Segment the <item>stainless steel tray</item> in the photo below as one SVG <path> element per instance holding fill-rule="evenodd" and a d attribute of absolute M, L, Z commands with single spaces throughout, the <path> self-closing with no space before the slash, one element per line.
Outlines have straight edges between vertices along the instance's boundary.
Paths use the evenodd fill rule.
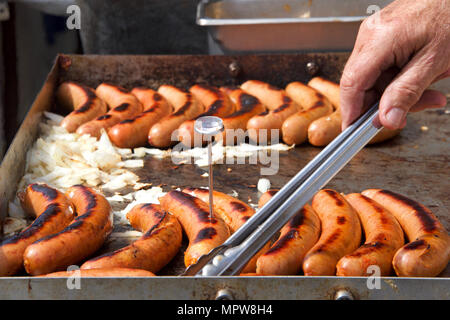
<path fill-rule="evenodd" d="M 230 54 L 242 52 L 253 52 L 320 51 L 347 51 L 352 50 L 360 24 L 368 15 L 392 2 L 388 0 L 353 0 L 349 1 L 329 0 L 287 0 L 283 1 L 273 0 L 203 0 L 198 4 L 197 13 L 197 25 L 208 27 L 208 37 L 210 53 L 216 54 L 221 53 Z"/>
<path fill-rule="evenodd" d="M 0 217 L 4 218 L 8 201 L 13 197 L 24 170 L 26 152 L 37 138 L 39 124 L 44 110 L 58 111 L 53 102 L 53 92 L 58 83 L 67 80 L 80 81 L 94 87 L 104 81 L 120 84 L 128 88 L 141 85 L 157 88 L 160 84 L 167 83 L 188 87 L 196 82 L 223 85 L 237 84 L 247 79 L 260 79 L 281 87 L 293 80 L 308 81 L 311 77 L 306 67 L 309 62 L 317 63 L 320 74 L 337 82 L 348 55 L 343 53 L 323 54 L 300 54 L 220 56 L 101 56 L 63 55 L 59 56 L 43 87 L 15 138 L 0 168 Z M 182 252 L 179 256 L 158 274 L 163 277 L 140 279 L 131 278 L 103 279 L 81 279 L 81 290 L 68 289 L 66 280 L 23 277 L 0 278 L 0 298 L 49 299 L 115 298 L 134 299 L 144 298 L 161 299 L 213 299 L 219 289 L 227 288 L 235 298 L 248 299 L 331 299 L 338 289 L 348 289 L 356 299 L 450 299 L 449 284 L 449 268 L 438 278 L 408 278 L 382 277 L 380 289 L 369 289 L 366 278 L 320 277 L 291 276 L 287 277 L 244 277 L 182 278 L 174 276 L 183 272 Z M 450 217 L 447 209 L 450 205 L 449 191 L 450 147 L 447 141 L 449 115 L 442 110 L 434 110 L 411 115 L 408 120 L 408 126 L 398 137 L 385 143 L 365 148 L 332 181 L 328 186 L 346 193 L 359 191 L 372 187 L 387 188 L 407 195 L 429 206 L 449 231 Z M 162 160 L 150 157 L 145 160 L 145 168 L 135 171 L 144 182 L 151 182 L 155 185 L 164 184 L 168 191 L 172 185 L 182 187 L 198 187 L 207 185 L 207 180 L 198 178 L 202 171 L 192 165 L 182 165 L 174 169 L 170 158 Z M 237 191 L 240 199 L 256 203 L 259 196 L 255 186 L 260 177 L 260 165 L 235 165 L 215 165 L 215 185 L 217 189 L 226 192 Z M 321 150 L 305 144 L 280 155 L 278 175 L 269 177 L 273 187 L 281 187 L 303 166 Z M 117 240 L 106 243 L 102 253 L 126 244 Z"/>

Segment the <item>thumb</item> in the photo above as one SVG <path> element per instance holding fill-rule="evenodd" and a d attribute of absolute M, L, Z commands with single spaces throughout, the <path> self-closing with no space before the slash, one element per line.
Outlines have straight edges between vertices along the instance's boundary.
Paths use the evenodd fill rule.
<path fill-rule="evenodd" d="M 433 64 L 433 60 L 423 55 L 416 55 L 402 70 L 394 79 L 384 92 L 380 101 L 380 114 L 379 118 L 382 125 L 388 129 L 398 129 L 404 126 L 407 113 L 419 100 L 426 89 L 440 73 L 437 66 Z"/>

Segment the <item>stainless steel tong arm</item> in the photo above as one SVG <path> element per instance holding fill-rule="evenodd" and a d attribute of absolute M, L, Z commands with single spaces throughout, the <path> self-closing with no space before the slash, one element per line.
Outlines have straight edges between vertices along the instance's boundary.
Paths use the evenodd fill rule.
<path fill-rule="evenodd" d="M 196 264 L 190 266 L 183 275 L 211 276 L 232 275 L 238 274 L 250 259 L 312 198 L 316 192 L 322 188 L 368 143 L 382 128 L 376 128 L 372 122 L 378 117 L 378 102 L 338 136 L 298 173 L 256 213 L 223 244 L 198 260 Z"/>

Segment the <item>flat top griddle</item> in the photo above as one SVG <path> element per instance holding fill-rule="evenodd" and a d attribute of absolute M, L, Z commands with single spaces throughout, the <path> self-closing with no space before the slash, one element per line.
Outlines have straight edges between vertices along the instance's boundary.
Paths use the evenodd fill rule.
<path fill-rule="evenodd" d="M 217 86 L 239 84 L 248 79 L 258 79 L 282 87 L 292 81 L 307 82 L 312 77 L 306 65 L 311 62 L 317 64 L 319 72 L 315 73 L 337 82 L 348 55 L 344 53 L 308 54 L 233 56 L 105 56 L 59 55 L 54 67 L 14 140 L 0 168 L 0 209 L 5 208 L 14 195 L 17 185 L 24 172 L 26 151 L 31 147 L 38 135 L 38 125 L 42 119 L 42 111 L 49 110 L 59 112 L 52 95 L 56 86 L 66 80 L 78 81 L 94 87 L 103 82 L 110 82 L 130 89 L 135 86 L 148 86 L 155 89 L 162 84 L 167 83 L 187 88 L 195 83 L 206 83 Z M 450 215 L 448 211 L 450 204 L 450 157 L 450 146 L 447 140 L 450 135 L 449 116 L 450 104 L 445 109 L 431 110 L 409 115 L 407 127 L 396 137 L 389 141 L 364 148 L 327 186 L 344 193 L 359 192 L 368 188 L 385 188 L 405 195 L 422 203 L 433 211 L 446 228 L 450 230 Z M 288 151 L 280 152 L 278 175 L 260 176 L 261 164 L 220 164 L 214 166 L 215 188 L 219 191 L 230 193 L 235 189 L 239 198 L 246 202 L 257 203 L 259 196 L 256 186 L 259 178 L 268 178 L 273 188 L 280 188 L 321 150 L 306 143 Z M 170 158 L 158 159 L 148 155 L 145 159 L 145 168 L 132 170 L 141 177 L 141 182 L 151 182 L 154 186 L 161 185 L 166 192 L 174 187 L 207 187 L 207 178 L 200 177 L 204 170 L 192 164 L 174 166 Z M 340 277 L 297 277 L 295 281 L 318 289 L 337 284 L 348 283 L 364 291 L 364 284 L 357 279 L 344 279 Z M 194 287 L 198 284 L 206 291 L 214 290 L 221 281 L 205 279 L 194 283 L 176 278 L 180 283 L 180 293 L 194 290 L 191 295 L 201 297 Z M 184 270 L 182 249 L 179 254 L 160 274 L 165 275 L 178 275 Z M 395 286 L 412 286 L 418 295 L 420 286 L 439 287 L 420 280 L 398 279 Z M 239 288 L 247 292 L 261 286 L 256 279 L 233 278 Z M 124 245 L 132 239 L 117 238 L 110 240 L 101 252 L 109 251 Z M 160 280 L 152 279 L 159 289 L 169 290 L 176 285 L 171 279 L 164 277 Z M 9 282 L 20 278 L 12 278 L 7 281 L 9 286 L 18 286 L 18 296 L 31 297 L 22 288 L 23 282 Z M 293 277 L 267 277 L 265 284 L 270 287 L 272 278 L 277 284 L 282 279 L 289 279 Z M 137 283 L 123 282 L 118 280 L 118 287 L 132 288 Z M 92 280 L 97 291 L 108 284 Z M 393 286 L 385 297 L 396 296 L 396 291 Z M 449 277 L 450 271 L 448 267 L 440 277 Z M 372 297 L 377 294 L 371 291 L 366 297 Z M 298 293 L 292 293 L 292 298 L 299 297 Z M 253 297 L 263 294 L 255 291 Z M 289 281 L 282 286 L 289 288 Z M 47 286 L 39 281 L 39 286 Z"/>

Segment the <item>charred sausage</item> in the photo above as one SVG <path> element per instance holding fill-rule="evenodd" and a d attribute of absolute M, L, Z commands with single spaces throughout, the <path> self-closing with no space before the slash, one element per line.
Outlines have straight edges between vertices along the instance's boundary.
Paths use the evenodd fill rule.
<path fill-rule="evenodd" d="M 196 262 L 201 256 L 210 252 L 211 250 L 220 245 L 229 237 L 230 233 L 228 227 L 222 219 L 216 213 L 210 218 L 209 206 L 201 200 L 186 193 L 178 191 L 171 191 L 159 199 L 163 210 L 173 214 L 180 222 L 189 239 L 189 245 L 186 251 L 184 260 L 186 267 Z"/>
<path fill-rule="evenodd" d="M 156 273 L 168 263 L 169 263 L 180 249 L 182 238 L 182 230 L 180 225 L 175 217 L 161 210 L 160 206 L 156 204 L 139 204 L 134 207 L 128 212 L 127 217 L 132 227 L 144 233 L 142 237 L 128 246 L 120 249 L 89 260 L 82 265 L 80 269 L 117 268 L 115 267 L 125 268 L 142 269 Z"/>
<path fill-rule="evenodd" d="M 365 243 L 355 251 L 347 255 L 340 259 L 337 265 L 337 276 L 369 276 L 373 273 L 367 271 L 370 266 L 379 266 L 381 276 L 388 276 L 392 274 L 392 260 L 395 253 L 404 243 L 403 231 L 400 225 L 394 216 L 390 212 L 374 201 L 358 193 L 354 193 L 345 196 L 345 198 L 356 211 L 360 219 L 365 235 Z"/>
<path fill-rule="evenodd" d="M 354 251 L 360 246 L 361 238 L 361 228 L 358 216 L 355 211 L 342 195 L 335 191 L 330 189 L 325 189 L 318 192 L 312 199 L 312 206 L 314 210 L 318 215 L 321 222 L 322 231 L 319 240 L 308 252 L 304 259 L 303 264 L 304 274 L 308 276 L 330 276 L 335 275 L 337 262 L 344 256 Z"/>
<path fill-rule="evenodd" d="M 391 212 L 401 225 L 409 241 L 406 245 L 399 249 L 395 254 L 393 260 L 393 266 L 397 275 L 403 277 L 431 277 L 436 276 L 442 272 L 448 264 L 450 259 L 450 238 L 446 230 L 433 213 L 428 208 L 421 204 L 402 195 L 387 190 L 377 189 L 370 189 L 362 192 L 362 194 L 372 199 Z"/>
<path fill-rule="evenodd" d="M 40 239 L 26 248 L 24 255 L 24 265 L 27 272 L 32 275 L 39 275 L 49 273 L 55 271 L 63 270 L 69 266 L 80 262 L 94 253 L 101 247 L 106 239 L 112 231 L 113 223 L 113 217 L 111 208 L 107 200 L 101 195 L 90 188 L 80 185 L 76 185 L 66 190 L 66 195 L 73 204 L 78 215 L 66 228 L 59 232 Z"/>
<path fill-rule="evenodd" d="M 23 269 L 23 256 L 27 247 L 37 240 L 60 231 L 70 224 L 75 215 L 74 211 L 70 202 L 64 194 L 53 188 L 45 184 L 39 184 L 35 183 L 28 186 L 24 192 L 19 195 L 25 211 L 30 214 L 36 216 L 35 221 L 28 227 L 18 234 L 4 240 L 0 245 L 0 276 L 8 276 L 13 275 Z"/>

